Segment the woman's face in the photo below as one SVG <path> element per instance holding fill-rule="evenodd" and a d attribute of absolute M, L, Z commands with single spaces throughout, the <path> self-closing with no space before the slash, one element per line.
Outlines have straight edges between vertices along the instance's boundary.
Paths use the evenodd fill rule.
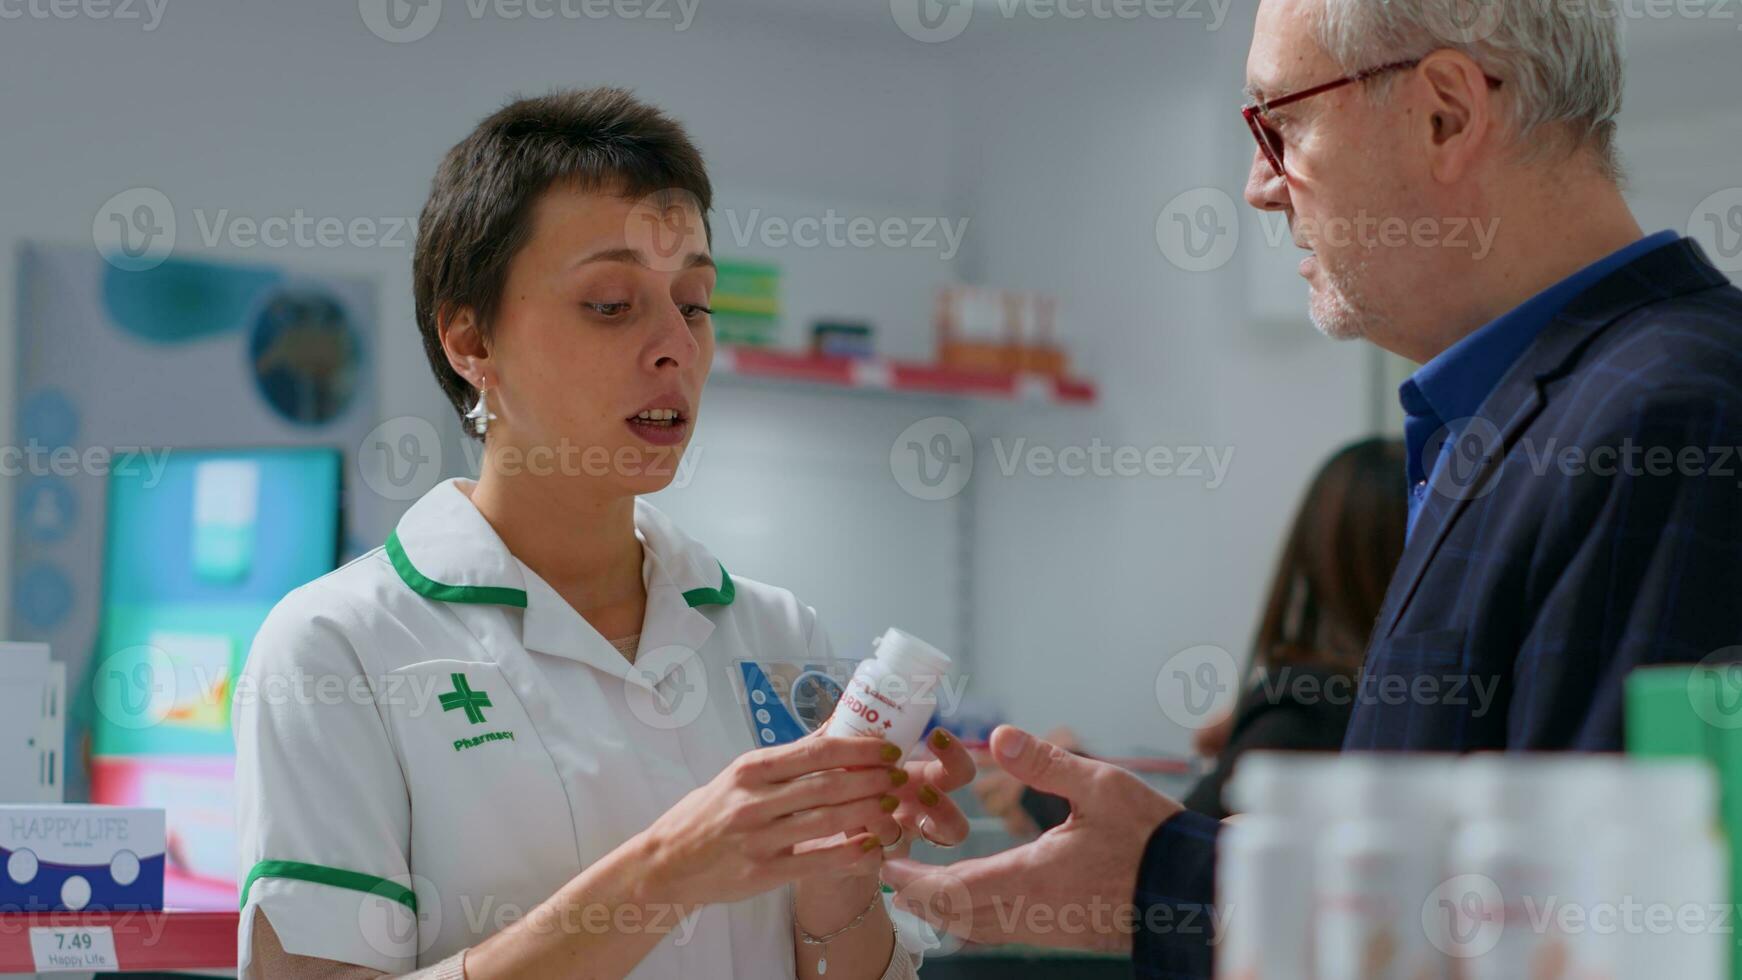
<path fill-rule="evenodd" d="M 548 190 L 533 206 L 529 241 L 512 260 L 495 320 L 490 355 L 480 363 L 488 377 L 491 409 L 498 417 L 489 430 L 490 453 L 498 469 L 523 468 L 528 474 L 582 477 L 612 496 L 651 493 L 669 485 L 691 437 L 715 347 L 709 304 L 716 276 L 700 214 L 688 197 L 634 200 L 559 186 Z"/>

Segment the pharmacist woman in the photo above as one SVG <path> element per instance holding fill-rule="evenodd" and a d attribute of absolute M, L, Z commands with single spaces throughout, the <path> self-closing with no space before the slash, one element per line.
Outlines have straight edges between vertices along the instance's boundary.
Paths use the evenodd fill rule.
<path fill-rule="evenodd" d="M 895 940 L 877 878 L 885 848 L 903 849 L 921 834 L 947 846 L 965 838 L 968 823 L 946 794 L 971 780 L 974 766 L 955 738 L 934 732 L 929 761 L 898 763 L 898 749 L 878 739 L 808 737 L 785 747 L 753 749 L 751 723 L 730 676 L 737 660 L 825 662 L 832 654 L 816 614 L 786 591 L 738 577 L 639 496 L 667 486 L 694 427 L 714 348 L 709 304 L 714 278 L 704 223 L 712 193 L 699 154 L 676 122 L 619 90 L 568 91 L 515 102 L 488 118 L 442 160 L 422 215 L 413 267 L 417 320 L 437 380 L 485 446 L 479 479 L 442 482 L 411 507 L 383 546 L 289 595 L 259 630 L 234 699 L 243 905 L 238 949 L 244 977 L 627 977 L 666 980 L 913 977 L 916 957 Z"/>

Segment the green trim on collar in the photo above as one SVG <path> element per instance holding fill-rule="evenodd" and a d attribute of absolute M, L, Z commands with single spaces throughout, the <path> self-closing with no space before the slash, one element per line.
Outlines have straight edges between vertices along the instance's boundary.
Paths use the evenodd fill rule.
<path fill-rule="evenodd" d="M 434 600 L 458 603 L 493 604 L 523 608 L 527 607 L 527 594 L 523 589 L 489 586 L 457 586 L 436 582 L 420 573 L 411 562 L 394 530 L 386 541 L 385 548 L 393 566 L 405 584 L 418 594 Z"/>
<path fill-rule="evenodd" d="M 415 914 L 417 910 L 417 897 L 410 888 L 384 878 L 357 872 L 301 862 L 266 860 L 257 863 L 250 871 L 241 889 L 241 908 L 246 909 L 251 886 L 260 877 L 275 877 L 308 881 L 380 896 L 403 904 Z"/>
<path fill-rule="evenodd" d="M 730 575 L 721 563 L 722 583 L 718 589 L 700 588 L 684 592 L 683 597 L 691 608 L 703 605 L 731 605 L 735 598 L 735 587 Z"/>

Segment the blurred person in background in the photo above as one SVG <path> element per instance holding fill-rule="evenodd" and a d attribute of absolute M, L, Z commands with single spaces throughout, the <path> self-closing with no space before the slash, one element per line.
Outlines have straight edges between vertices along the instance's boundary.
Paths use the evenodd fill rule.
<path fill-rule="evenodd" d="M 1241 696 L 1228 714 L 1194 732 L 1194 750 L 1215 762 L 1181 801 L 1186 808 L 1220 820 L 1230 813 L 1222 791 L 1241 753 L 1258 749 L 1334 751 L 1341 747 L 1353 704 L 1354 685 L 1373 628 L 1404 545 L 1407 516 L 1405 489 L 1400 476 L 1406 454 L 1402 441 L 1372 437 L 1341 448 L 1325 462 L 1309 484 L 1283 544 L 1253 648 L 1253 656 Z M 1069 807 L 1060 798 L 1026 786 L 1005 771 L 987 767 L 973 787 L 987 812 L 1001 818 L 1011 835 L 1025 840 L 1063 822 Z M 1075 733 L 1060 727 L 1044 735 L 1046 741 L 1080 754 Z"/>

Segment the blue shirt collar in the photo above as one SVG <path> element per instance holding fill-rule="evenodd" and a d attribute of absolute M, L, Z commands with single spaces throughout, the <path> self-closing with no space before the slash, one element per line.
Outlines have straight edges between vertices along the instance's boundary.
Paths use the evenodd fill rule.
<path fill-rule="evenodd" d="M 1411 486 L 1427 478 L 1433 462 L 1421 458 L 1427 442 L 1438 429 L 1474 416 L 1513 364 L 1571 301 L 1605 277 L 1648 252 L 1680 240 L 1675 231 L 1663 231 L 1634 242 L 1549 287 L 1465 337 L 1422 366 L 1399 388 L 1399 398 L 1407 415 L 1406 436 Z"/>

